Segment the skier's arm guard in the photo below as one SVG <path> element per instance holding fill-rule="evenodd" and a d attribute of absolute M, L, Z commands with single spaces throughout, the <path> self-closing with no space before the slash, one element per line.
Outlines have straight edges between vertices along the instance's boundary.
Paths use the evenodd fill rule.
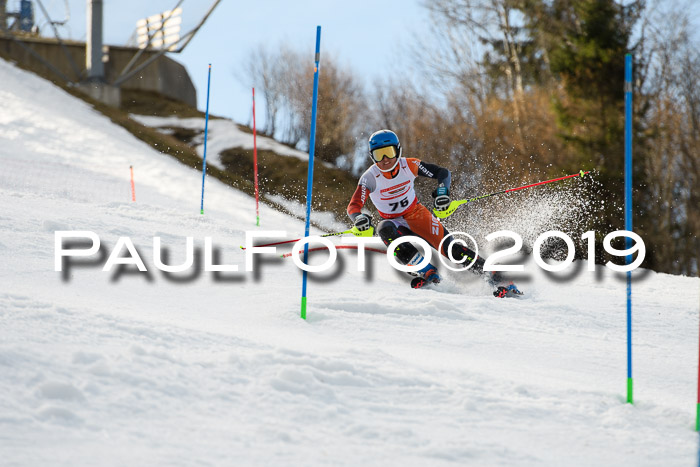
<path fill-rule="evenodd" d="M 374 186 L 364 175 L 360 180 L 356 189 L 347 208 L 347 213 L 353 223 L 356 217 L 361 213 L 361 209 L 365 204 L 370 192 L 374 191 Z"/>
<path fill-rule="evenodd" d="M 418 168 L 418 175 L 431 178 L 436 179 L 439 185 L 446 187 L 449 191 L 451 183 L 451 172 L 447 168 L 441 167 L 435 164 L 428 163 L 420 161 Z"/>

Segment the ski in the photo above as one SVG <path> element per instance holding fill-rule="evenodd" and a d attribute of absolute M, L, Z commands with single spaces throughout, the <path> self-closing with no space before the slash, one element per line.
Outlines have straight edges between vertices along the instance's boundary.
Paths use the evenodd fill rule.
<path fill-rule="evenodd" d="M 417 276 L 412 279 L 410 284 L 413 289 L 419 289 L 431 284 L 436 285 L 442 280 L 435 270 L 431 270 L 426 277 L 421 276 Z M 493 293 L 494 297 L 499 298 L 516 297 L 520 297 L 524 295 L 524 293 L 518 289 L 516 285 L 511 281 L 508 285 L 499 285 Z M 415 273 L 408 273 L 411 275 L 415 275 Z M 488 281 L 495 286 L 491 280 Z"/>
<path fill-rule="evenodd" d="M 509 285 L 505 286 L 498 286 L 496 291 L 493 292 L 494 297 L 500 298 L 513 297 L 523 296 L 525 294 L 518 289 L 512 281 Z"/>
<path fill-rule="evenodd" d="M 414 289 L 422 288 L 424 286 L 428 283 L 426 280 L 421 277 L 415 277 L 411 282 L 411 287 Z"/>
<path fill-rule="evenodd" d="M 432 269 L 427 273 L 426 277 L 420 276 L 414 278 L 411 282 L 411 287 L 415 289 L 421 288 L 428 284 L 438 284 L 441 279 L 440 277 L 434 269 Z"/>

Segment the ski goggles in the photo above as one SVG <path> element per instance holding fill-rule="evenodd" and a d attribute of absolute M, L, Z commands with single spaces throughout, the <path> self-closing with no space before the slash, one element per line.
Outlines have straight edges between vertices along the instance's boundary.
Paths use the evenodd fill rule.
<path fill-rule="evenodd" d="M 385 158 L 391 159 L 395 158 L 398 154 L 395 146 L 388 146 L 380 148 L 371 151 L 372 158 L 375 162 L 379 162 Z"/>

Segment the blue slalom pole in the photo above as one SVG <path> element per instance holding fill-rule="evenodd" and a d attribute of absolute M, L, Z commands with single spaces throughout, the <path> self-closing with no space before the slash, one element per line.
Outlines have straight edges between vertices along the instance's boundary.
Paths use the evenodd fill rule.
<path fill-rule="evenodd" d="M 318 93 L 320 49 L 321 26 L 317 26 L 313 92 L 310 136 L 309 141 L 309 156 L 307 180 L 305 237 L 309 237 L 312 193 L 315 140 L 316 126 L 316 116 Z M 301 318 L 306 320 L 306 314 L 307 298 L 306 294 L 307 286 L 307 271 L 303 270 L 303 277 L 301 306 Z M 306 243 L 304 249 L 304 264 L 308 263 L 308 243 Z"/>
<path fill-rule="evenodd" d="M 200 215 L 204 213 L 203 207 L 204 199 L 204 188 L 205 184 L 206 164 L 207 140 L 208 129 L 209 107 L 210 86 L 211 76 L 211 64 L 209 64 L 208 71 L 207 99 L 206 102 L 205 125 L 204 141 L 203 164 L 202 187 L 201 196 Z"/>
<path fill-rule="evenodd" d="M 625 229 L 632 232 L 632 119 L 632 54 L 625 54 L 625 82 L 624 86 L 625 96 L 625 211 Z M 627 367 L 627 402 L 633 405 L 632 351 L 632 294 L 631 271 L 627 271 Z M 632 239 L 626 236 L 626 250 L 632 247 Z M 632 255 L 626 255 L 626 264 L 630 264 L 633 260 Z"/>

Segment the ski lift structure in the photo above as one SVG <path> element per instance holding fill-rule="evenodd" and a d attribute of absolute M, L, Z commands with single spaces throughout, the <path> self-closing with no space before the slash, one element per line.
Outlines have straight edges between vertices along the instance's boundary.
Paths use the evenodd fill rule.
<path fill-rule="evenodd" d="M 141 49 L 146 48 L 158 49 L 167 48 L 171 51 L 175 51 L 176 47 L 172 45 L 180 39 L 180 35 L 182 20 L 181 0 L 173 10 L 168 10 L 163 12 L 137 21 L 135 30 L 128 42 L 127 45 L 137 47 Z"/>
<path fill-rule="evenodd" d="M 0 31 L 9 32 L 18 32 L 26 34 L 38 36 L 44 25 L 49 24 L 53 27 L 66 27 L 70 19 L 70 9 L 68 0 L 63 1 L 65 16 L 63 20 L 54 20 L 47 16 L 45 22 L 35 21 L 34 5 L 32 0 L 21 0 L 18 2 L 19 10 L 16 11 L 8 10 L 7 4 L 7 0 L 0 0 Z M 42 10 L 45 11 L 43 4 L 37 2 Z M 14 20 L 9 25 L 8 20 Z"/>
<path fill-rule="evenodd" d="M 31 0 L 21 0 L 19 4 L 19 10 L 15 11 L 11 11 L 7 10 L 7 0 L 0 0 L 0 30 L 13 31 L 20 31 L 24 33 L 31 33 L 36 30 L 34 20 L 34 10 Z M 14 20 L 9 26 L 7 23 L 10 19 Z"/>
<path fill-rule="evenodd" d="M 70 16 L 67 1 L 65 5 L 67 18 L 63 21 L 53 21 L 48 13 L 41 0 L 20 0 L 20 10 L 15 12 L 7 10 L 7 0 L 0 0 L 0 37 L 5 37 L 10 39 L 47 67 L 51 71 L 69 84 L 74 84 L 81 79 L 81 73 L 59 34 L 57 26 L 65 25 Z M 76 78 L 71 79 L 43 57 L 32 49 L 23 39 L 27 37 L 37 37 L 40 32 L 35 20 L 34 9 L 34 2 L 39 6 L 47 22 L 51 26 L 57 42 L 61 47 Z M 15 19 L 13 23 L 8 26 L 8 19 Z"/>

